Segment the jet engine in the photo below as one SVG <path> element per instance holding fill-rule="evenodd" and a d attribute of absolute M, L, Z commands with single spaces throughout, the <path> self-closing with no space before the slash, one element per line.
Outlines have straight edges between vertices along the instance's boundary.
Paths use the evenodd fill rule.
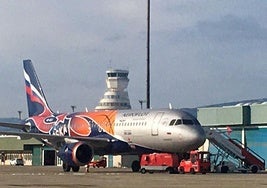
<path fill-rule="evenodd" d="M 79 142 L 75 143 L 67 144 L 65 146 L 61 148 L 62 149 L 58 152 L 58 156 L 63 160 L 63 163 L 69 167 L 75 167 L 82 166 L 87 164 L 92 160 L 93 156 L 93 149 L 87 144 L 83 142 Z"/>

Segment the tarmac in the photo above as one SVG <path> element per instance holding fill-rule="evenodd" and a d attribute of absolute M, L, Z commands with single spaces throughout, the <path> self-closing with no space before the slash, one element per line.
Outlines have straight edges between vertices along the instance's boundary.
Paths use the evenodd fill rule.
<path fill-rule="evenodd" d="M 168 187 L 195 188 L 193 187 L 202 188 L 267 188 L 267 172 L 254 174 L 250 173 L 243 174 L 241 173 L 233 173 L 223 174 L 219 173 L 195 174 L 196 175 L 188 174 L 178 174 L 156 173 L 150 174 L 148 173 L 144 174 L 131 172 L 131 169 L 125 168 L 90 168 L 90 172 L 86 173 L 83 166 L 78 173 L 68 172 L 63 172 L 62 167 L 50 166 L 0 166 L 0 187 L 60 187 L 72 187 L 77 188 L 81 187 L 118 188 L 157 188 Z"/>

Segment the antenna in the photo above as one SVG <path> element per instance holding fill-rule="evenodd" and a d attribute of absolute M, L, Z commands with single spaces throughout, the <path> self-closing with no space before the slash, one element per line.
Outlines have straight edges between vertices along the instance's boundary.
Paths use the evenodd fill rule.
<path fill-rule="evenodd" d="M 112 59 L 110 59 L 108 63 L 109 68 L 112 68 Z"/>

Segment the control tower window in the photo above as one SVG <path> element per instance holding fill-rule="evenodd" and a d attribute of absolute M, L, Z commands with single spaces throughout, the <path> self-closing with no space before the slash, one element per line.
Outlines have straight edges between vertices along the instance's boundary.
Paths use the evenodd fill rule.
<path fill-rule="evenodd" d="M 117 73 L 108 73 L 108 77 L 117 77 Z"/>
<path fill-rule="evenodd" d="M 118 73 L 118 77 L 127 77 L 129 75 L 126 73 Z"/>

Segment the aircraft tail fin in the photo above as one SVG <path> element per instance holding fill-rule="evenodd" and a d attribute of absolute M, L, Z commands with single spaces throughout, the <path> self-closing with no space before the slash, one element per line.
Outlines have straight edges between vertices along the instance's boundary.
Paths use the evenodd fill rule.
<path fill-rule="evenodd" d="M 34 116 L 49 116 L 53 113 L 49 107 L 44 94 L 40 83 L 32 63 L 31 60 L 23 60 L 24 72 L 25 83 L 28 108 L 29 117 Z"/>

